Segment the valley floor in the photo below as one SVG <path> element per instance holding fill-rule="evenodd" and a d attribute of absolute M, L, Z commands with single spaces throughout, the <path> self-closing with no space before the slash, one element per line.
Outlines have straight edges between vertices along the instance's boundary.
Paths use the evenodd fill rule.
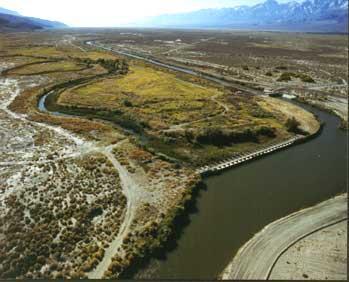
<path fill-rule="evenodd" d="M 81 38 L 59 32 L 0 35 L 0 155 L 0 278 L 119 278 L 129 266 L 139 259 L 149 255 L 150 251 L 161 247 L 171 234 L 174 218 L 181 213 L 201 181 L 200 174 L 195 172 L 195 167 L 240 154 L 277 141 L 282 141 L 298 134 L 314 134 L 320 127 L 314 115 L 293 105 L 270 97 L 258 96 L 233 88 L 218 86 L 199 77 L 193 77 L 132 60 L 128 61 L 110 52 L 83 45 L 84 40 L 94 38 L 90 33 L 75 34 Z M 49 93 L 57 94 L 63 108 L 68 112 L 76 112 L 81 115 L 59 115 L 38 109 L 38 100 Z M 236 79 L 247 80 L 256 73 L 265 78 L 264 73 L 270 69 L 257 66 L 251 74 L 241 73 Z M 100 31 L 95 37 L 113 39 L 113 34 L 107 35 Z M 275 69 L 274 78 L 266 78 L 273 84 L 279 71 Z M 225 69 L 232 75 L 237 69 Z"/>

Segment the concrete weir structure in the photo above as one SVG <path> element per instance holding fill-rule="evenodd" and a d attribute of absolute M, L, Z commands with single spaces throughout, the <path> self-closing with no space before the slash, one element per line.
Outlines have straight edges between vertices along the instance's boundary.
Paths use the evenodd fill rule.
<path fill-rule="evenodd" d="M 296 136 L 283 142 L 273 145 L 266 147 L 266 148 L 244 154 L 237 157 L 235 156 L 230 159 L 225 160 L 217 164 L 209 165 L 200 168 L 196 171 L 203 175 L 214 173 L 236 166 L 251 160 L 262 156 L 285 148 L 294 144 L 299 140 L 305 137 L 297 134 Z"/>

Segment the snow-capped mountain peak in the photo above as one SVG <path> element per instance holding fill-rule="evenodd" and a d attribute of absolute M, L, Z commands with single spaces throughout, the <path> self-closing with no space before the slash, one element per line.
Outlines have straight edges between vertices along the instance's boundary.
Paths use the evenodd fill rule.
<path fill-rule="evenodd" d="M 274 0 L 267 0 L 259 4 L 252 6 L 242 6 L 230 8 L 201 10 L 189 13 L 166 15 L 152 18 L 144 23 L 143 26 L 172 27 L 194 27 L 201 28 L 206 27 L 227 28 L 231 27 L 238 28 L 248 28 L 269 27 L 275 29 L 276 26 L 288 30 L 296 27 L 301 30 L 311 31 L 344 32 L 348 32 L 348 0 L 309 0 L 299 1 L 291 0 L 285 3 Z"/>

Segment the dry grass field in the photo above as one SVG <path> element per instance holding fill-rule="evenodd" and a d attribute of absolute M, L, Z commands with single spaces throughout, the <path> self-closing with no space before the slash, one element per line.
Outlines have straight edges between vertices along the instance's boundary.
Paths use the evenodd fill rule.
<path fill-rule="evenodd" d="M 124 111 L 133 115 L 139 119 L 148 123 L 152 130 L 157 130 L 168 128 L 172 125 L 190 121 L 219 113 L 221 108 L 214 103 L 210 99 L 215 96 L 223 94 L 216 89 L 212 88 L 205 88 L 177 78 L 172 74 L 146 67 L 134 65 L 127 76 L 120 78 L 116 77 L 85 85 L 62 93 L 58 102 L 64 105 L 75 105 L 84 107 L 101 108 L 106 108 L 112 110 Z"/>
<path fill-rule="evenodd" d="M 79 71 L 87 67 L 83 65 L 79 65 L 73 62 L 65 61 L 58 61 L 60 62 L 41 63 L 29 65 L 26 65 L 22 67 L 19 67 L 13 71 L 8 72 L 11 75 L 25 75 L 40 74 L 53 73 L 68 72 L 72 72 Z"/>
<path fill-rule="evenodd" d="M 290 136 L 285 129 L 284 121 L 276 118 L 269 112 L 262 109 L 257 102 L 259 98 L 244 95 L 211 86 L 196 84 L 163 70 L 155 69 L 140 64 L 134 63 L 126 76 L 109 78 L 73 88 L 63 92 L 59 97 L 58 102 L 61 106 L 93 109 L 111 118 L 114 116 L 133 121 L 140 125 L 149 138 L 149 147 L 171 157 L 196 165 L 201 165 L 241 151 L 261 145 L 272 140 L 284 139 Z M 207 129 L 239 134 L 243 137 L 217 144 L 206 139 Z M 243 136 L 246 130 L 251 130 L 250 136 Z M 261 132 L 261 128 L 266 129 L 266 133 Z M 218 140 L 221 136 L 216 136 Z"/>

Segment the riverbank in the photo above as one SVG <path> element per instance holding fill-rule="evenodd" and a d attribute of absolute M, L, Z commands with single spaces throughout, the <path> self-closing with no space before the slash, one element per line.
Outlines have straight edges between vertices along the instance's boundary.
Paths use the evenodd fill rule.
<path fill-rule="evenodd" d="M 347 280 L 347 219 L 341 222 L 320 230 L 312 234 L 301 240 L 288 249 L 280 258 L 275 265 L 271 272 L 270 280 L 302 280 L 306 279 L 313 280 Z"/>
<path fill-rule="evenodd" d="M 299 130 L 309 134 L 310 135 L 316 134 L 320 128 L 320 122 L 312 112 L 306 110 L 298 105 L 293 104 L 292 102 L 281 99 L 270 97 L 265 97 L 258 103 L 266 110 L 270 110 L 274 115 L 279 116 L 283 116 L 287 118 L 285 119 L 290 119 L 295 118 L 299 123 Z"/>
<path fill-rule="evenodd" d="M 226 268 L 221 275 L 222 280 L 249 279 L 268 279 L 275 264 L 281 255 L 289 248 L 297 242 L 311 234 L 325 227 L 341 221 L 347 219 L 347 194 L 343 194 L 327 201 L 321 203 L 313 207 L 299 211 L 279 220 L 274 222 L 267 226 L 242 247 L 232 261 Z"/>
<path fill-rule="evenodd" d="M 163 257 L 165 252 L 172 250 L 176 246 L 176 242 L 182 234 L 183 227 L 189 223 L 188 218 L 197 200 L 200 190 L 205 189 L 205 184 L 197 178 L 197 182 L 190 187 L 183 193 L 182 198 L 173 209 L 170 210 L 163 218 L 157 229 L 158 230 L 151 230 L 152 235 L 147 235 L 147 241 L 139 247 L 137 246 L 134 253 L 132 255 L 132 261 L 131 261 L 121 269 L 117 276 L 112 274 L 113 265 L 110 265 L 109 269 L 109 273 L 107 272 L 104 277 L 108 279 L 113 278 L 129 279 L 135 276 L 138 271 L 148 265 L 150 261 L 154 257 Z M 153 234 L 157 234 L 154 238 Z"/>
<path fill-rule="evenodd" d="M 283 141 L 269 144 L 263 148 L 259 148 L 255 150 L 240 154 L 239 156 L 235 156 L 216 163 L 199 168 L 197 172 L 203 175 L 209 175 L 216 174 L 222 171 L 257 159 L 270 154 L 287 148 L 294 145 L 301 144 L 317 137 L 322 131 L 323 125 L 314 114 L 290 102 L 270 97 L 263 97 L 259 102 L 260 106 L 268 111 L 272 112 L 273 114 L 286 122 L 287 119 L 296 119 L 299 123 L 298 131 L 303 134 L 298 134 L 293 137 Z"/>
<path fill-rule="evenodd" d="M 310 100 L 300 97 L 296 99 L 301 103 L 306 104 L 310 106 L 327 112 L 336 116 L 340 119 L 339 127 L 340 129 L 348 131 L 349 129 L 348 116 L 347 112 L 349 108 L 339 110 L 338 108 L 328 105 L 324 102 L 318 102 Z"/>

